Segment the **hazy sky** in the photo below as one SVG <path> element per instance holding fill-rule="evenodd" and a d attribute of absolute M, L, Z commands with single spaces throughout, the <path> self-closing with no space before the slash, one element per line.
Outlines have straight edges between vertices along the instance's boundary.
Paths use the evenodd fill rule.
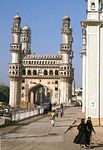
<path fill-rule="evenodd" d="M 58 52 L 60 48 L 61 38 L 61 32 L 62 20 L 63 16 L 68 15 L 71 19 L 71 25 L 73 29 L 73 52 L 74 50 L 73 66 L 75 69 L 75 77 L 76 85 L 77 87 L 81 87 L 82 69 L 82 59 L 80 53 L 81 53 L 82 45 L 82 32 L 80 23 L 81 21 L 86 19 L 86 4 L 85 0 L 0 0 L 0 81 L 5 82 L 3 83 L 8 83 L 9 79 L 8 78 L 8 63 L 10 63 L 10 51 L 11 35 L 12 19 L 16 14 L 17 10 L 18 10 L 22 20 L 22 27 L 26 24 L 30 27 L 32 32 L 31 45 L 31 50 L 33 54 L 34 52 L 39 55 L 45 54 L 56 55 Z"/>

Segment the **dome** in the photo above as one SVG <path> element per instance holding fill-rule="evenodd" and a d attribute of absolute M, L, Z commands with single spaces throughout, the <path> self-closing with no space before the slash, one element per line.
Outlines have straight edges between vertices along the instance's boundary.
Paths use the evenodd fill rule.
<path fill-rule="evenodd" d="M 30 28 L 26 25 L 21 29 L 24 30 L 30 30 Z"/>
<path fill-rule="evenodd" d="M 66 14 L 63 18 L 63 20 L 70 20 L 70 19 Z"/>
<path fill-rule="evenodd" d="M 20 19 L 21 21 L 21 17 L 18 15 L 18 11 L 16 15 L 16 17 L 15 15 L 13 19 Z"/>

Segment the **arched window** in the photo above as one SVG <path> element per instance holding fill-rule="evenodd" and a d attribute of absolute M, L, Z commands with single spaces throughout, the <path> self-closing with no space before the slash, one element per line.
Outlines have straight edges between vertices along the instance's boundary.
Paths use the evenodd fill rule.
<path fill-rule="evenodd" d="M 66 75 L 66 72 L 64 72 L 64 75 Z"/>
<path fill-rule="evenodd" d="M 31 75 L 31 70 L 28 70 L 27 74 L 30 75 Z"/>
<path fill-rule="evenodd" d="M 95 3 L 93 1 L 91 4 L 91 9 L 94 10 L 95 8 Z"/>
<path fill-rule="evenodd" d="M 55 70 L 55 75 L 58 75 L 58 70 Z"/>
<path fill-rule="evenodd" d="M 37 71 L 35 70 L 33 70 L 33 75 L 37 75 Z"/>
<path fill-rule="evenodd" d="M 58 81 L 55 81 L 55 84 L 58 84 Z"/>
<path fill-rule="evenodd" d="M 22 83 L 25 83 L 25 80 L 23 78 Z"/>
<path fill-rule="evenodd" d="M 53 71 L 51 69 L 49 72 L 49 75 L 53 75 Z"/>
<path fill-rule="evenodd" d="M 23 90 L 26 88 L 23 86 L 22 89 Z"/>
<path fill-rule="evenodd" d="M 48 75 L 48 74 L 47 70 L 44 70 L 44 75 Z"/>

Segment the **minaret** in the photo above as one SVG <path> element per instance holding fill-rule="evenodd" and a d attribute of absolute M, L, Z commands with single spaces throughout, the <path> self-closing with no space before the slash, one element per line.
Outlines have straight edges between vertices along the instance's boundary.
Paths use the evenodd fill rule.
<path fill-rule="evenodd" d="M 12 35 L 12 42 L 10 46 L 11 56 L 11 63 L 9 65 L 9 70 L 10 86 L 10 94 L 9 103 L 11 107 L 18 107 L 16 106 L 20 105 L 20 78 L 21 74 L 20 69 L 21 65 L 20 67 L 20 55 L 21 47 L 20 40 L 21 34 L 21 30 L 20 26 L 21 20 L 20 16 L 18 14 L 17 12 L 17 14 L 13 19 Z"/>
<path fill-rule="evenodd" d="M 31 30 L 30 29 L 27 25 L 23 27 L 22 30 L 21 39 L 22 47 L 22 51 L 24 55 L 26 54 L 30 54 L 31 52 Z"/>
<path fill-rule="evenodd" d="M 63 19 L 62 32 L 61 30 L 62 38 L 62 44 L 60 46 L 60 52 L 62 59 L 60 67 L 60 73 L 61 77 L 60 84 L 60 93 L 64 93 L 61 95 L 60 96 L 60 103 L 66 103 L 70 100 L 72 99 L 72 82 L 74 78 L 74 71 L 72 67 L 72 57 L 73 59 L 72 44 L 73 40 L 72 35 L 72 29 L 70 25 L 70 18 L 67 16 L 66 15 Z"/>
<path fill-rule="evenodd" d="M 84 31 L 83 34 L 83 45 L 85 45 L 84 49 L 82 50 L 83 56 L 83 72 L 86 74 L 83 74 L 83 103 L 84 101 L 83 106 L 84 108 L 86 105 L 86 118 L 90 116 L 92 117 L 93 124 L 98 125 L 103 125 L 103 90 L 102 92 L 103 86 L 103 0 L 87 0 L 87 19 L 86 21 L 82 21 L 82 27 Z"/>

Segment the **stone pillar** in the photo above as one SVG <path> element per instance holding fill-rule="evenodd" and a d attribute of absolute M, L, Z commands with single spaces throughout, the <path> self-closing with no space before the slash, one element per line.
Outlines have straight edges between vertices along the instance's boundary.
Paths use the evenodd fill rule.
<path fill-rule="evenodd" d="M 82 96 L 82 112 L 85 112 L 86 110 L 86 57 L 84 53 L 83 56 L 83 62 L 82 75 L 82 89 L 83 87 Z"/>
<path fill-rule="evenodd" d="M 82 93 L 82 112 L 85 112 L 86 110 L 86 26 L 85 28 L 84 24 L 82 24 L 82 32 L 83 36 L 82 41 L 83 42 L 82 47 L 82 54 L 81 52 L 82 56 L 82 61 L 83 59 L 82 68 L 82 90 L 83 88 Z"/>
<path fill-rule="evenodd" d="M 31 92 L 30 101 L 31 105 L 35 104 L 34 103 L 34 92 Z"/>
<path fill-rule="evenodd" d="M 11 107 L 15 107 L 20 106 L 20 82 L 19 84 L 18 80 L 14 79 L 10 79 L 10 97 L 9 101 L 10 99 L 9 103 Z M 17 93 L 17 91 L 18 91 L 18 92 Z"/>

